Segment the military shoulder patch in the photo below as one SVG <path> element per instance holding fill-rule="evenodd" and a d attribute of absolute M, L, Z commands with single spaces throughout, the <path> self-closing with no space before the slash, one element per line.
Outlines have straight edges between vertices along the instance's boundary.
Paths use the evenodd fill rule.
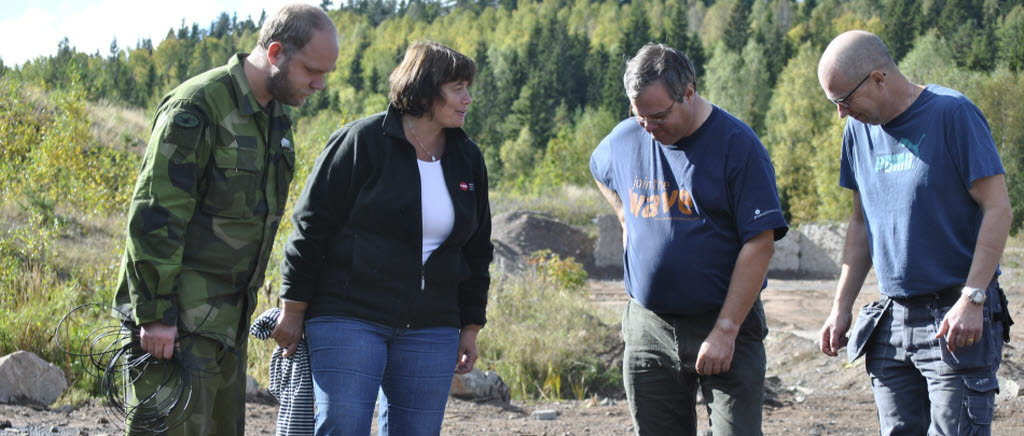
<path fill-rule="evenodd" d="M 173 119 L 175 124 L 180 127 L 185 128 L 193 128 L 199 126 L 200 122 L 198 118 L 194 115 L 190 113 L 186 112 L 179 112 L 175 114 Z"/>

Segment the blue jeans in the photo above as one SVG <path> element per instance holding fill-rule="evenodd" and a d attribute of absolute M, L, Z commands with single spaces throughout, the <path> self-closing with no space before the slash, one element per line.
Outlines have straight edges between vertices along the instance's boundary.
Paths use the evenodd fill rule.
<path fill-rule="evenodd" d="M 437 435 L 440 431 L 447 399 L 456 364 L 460 330 L 453 327 L 439 327 L 416 329 L 400 329 L 348 317 L 326 316 L 306 320 L 305 327 L 315 398 L 317 435 L 367 435 L 370 431 L 374 406 L 380 392 L 379 434 L 416 435 Z"/>
<path fill-rule="evenodd" d="M 659 315 L 645 308 L 631 298 L 623 312 L 622 333 L 625 344 L 623 365 L 624 385 L 637 435 L 695 435 L 697 427 L 696 406 L 696 391 L 699 385 L 706 401 L 713 433 L 717 436 L 761 434 L 766 358 L 763 340 L 767 334 L 763 305 L 758 298 L 741 326 L 735 341 L 734 355 L 729 372 L 704 377 L 695 373 L 695 361 L 701 345 L 716 323 L 717 312 L 687 316 Z"/>
<path fill-rule="evenodd" d="M 994 284 L 988 288 L 988 297 L 984 311 L 984 326 L 981 340 L 970 347 L 961 347 L 954 353 L 947 351 L 945 338 L 934 338 L 944 317 L 959 297 L 958 292 L 903 299 L 893 299 L 883 296 L 880 304 L 871 305 L 883 310 L 863 311 L 857 325 L 867 322 L 865 318 L 875 316 L 878 322 L 865 343 L 866 369 L 871 378 L 882 435 L 990 435 L 995 393 L 998 388 L 996 376 L 1001 360 L 1004 323 L 995 315 L 1002 311 L 998 286 Z"/>

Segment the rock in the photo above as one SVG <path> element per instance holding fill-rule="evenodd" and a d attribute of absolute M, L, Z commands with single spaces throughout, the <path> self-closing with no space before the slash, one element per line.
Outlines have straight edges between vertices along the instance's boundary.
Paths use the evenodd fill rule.
<path fill-rule="evenodd" d="M 771 278 L 782 277 L 792 277 L 797 276 L 800 272 L 800 242 L 804 237 L 797 229 L 790 229 L 782 240 L 776 241 L 774 246 L 775 250 L 770 262 L 768 271 Z"/>
<path fill-rule="evenodd" d="M 514 211 L 501 214 L 492 218 L 492 241 L 494 245 L 494 262 L 498 270 L 505 273 L 511 273 L 523 270 L 526 266 L 528 256 L 539 250 L 547 249 L 565 259 L 572 257 L 583 266 L 587 273 L 598 270 L 594 264 L 592 239 L 583 232 L 546 214 L 535 212 Z"/>
<path fill-rule="evenodd" d="M 58 427 L 56 426 L 51 426 L 50 430 L 48 430 L 52 433 L 57 433 L 60 431 Z"/>
<path fill-rule="evenodd" d="M 8 420 L 2 420 L 4 421 L 0 421 L 0 430 L 9 428 L 13 427 L 13 424 Z"/>
<path fill-rule="evenodd" d="M 260 386 L 257 380 L 251 375 L 247 374 L 246 377 L 246 387 L 245 394 L 247 398 L 251 398 L 260 395 Z"/>
<path fill-rule="evenodd" d="M 0 358 L 0 403 L 8 403 L 19 401 L 46 406 L 52 404 L 63 392 L 68 386 L 62 370 L 33 353 L 26 351 L 18 351 Z"/>
<path fill-rule="evenodd" d="M 831 279 L 838 277 L 842 260 L 842 254 L 845 238 L 845 224 L 836 224 L 808 224 L 802 225 L 797 228 L 791 228 L 783 239 L 775 242 L 775 252 L 769 265 L 769 278 L 808 278 Z"/>
<path fill-rule="evenodd" d="M 510 389 L 501 378 L 498 374 L 493 371 L 482 372 L 478 369 L 474 369 L 470 373 L 464 374 L 456 374 L 453 378 L 450 391 L 450 396 L 466 400 L 481 401 L 500 400 L 503 404 L 508 404 L 510 400 Z"/>
<path fill-rule="evenodd" d="M 597 267 L 606 268 L 617 268 L 621 276 L 621 271 L 623 267 L 623 251 L 622 229 L 621 224 L 617 216 L 613 214 L 604 214 L 599 216 L 595 219 L 598 229 L 598 235 L 596 245 L 594 251 L 594 262 Z"/>
<path fill-rule="evenodd" d="M 1000 388 L 999 397 L 1006 399 L 1014 399 L 1022 394 L 1020 384 L 1011 379 L 1003 377 L 998 377 L 998 383 Z"/>
<path fill-rule="evenodd" d="M 548 409 L 543 409 L 541 410 L 537 410 L 533 412 L 531 416 L 535 419 L 540 420 L 556 420 L 558 413 L 556 410 Z"/>
<path fill-rule="evenodd" d="M 808 224 L 798 227 L 803 236 L 800 240 L 800 268 L 801 276 L 823 278 L 837 278 L 842 264 L 842 253 L 844 248 L 845 234 L 845 224 Z"/>

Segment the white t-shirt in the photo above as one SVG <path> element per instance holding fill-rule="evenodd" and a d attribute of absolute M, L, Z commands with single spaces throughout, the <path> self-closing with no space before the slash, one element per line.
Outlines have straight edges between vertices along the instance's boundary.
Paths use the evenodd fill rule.
<path fill-rule="evenodd" d="M 446 187 L 443 173 L 440 161 L 428 162 L 417 160 L 421 183 L 422 223 L 423 245 L 422 260 L 424 264 L 432 252 L 437 249 L 450 234 L 454 223 L 454 210 L 450 195 Z"/>

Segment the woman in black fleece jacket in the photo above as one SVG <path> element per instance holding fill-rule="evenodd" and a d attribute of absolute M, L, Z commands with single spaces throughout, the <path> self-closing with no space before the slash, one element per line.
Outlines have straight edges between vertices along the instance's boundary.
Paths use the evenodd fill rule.
<path fill-rule="evenodd" d="M 476 335 L 484 324 L 492 251 L 486 170 L 482 153 L 461 129 L 472 97 L 468 91 L 477 70 L 473 60 L 443 45 L 427 42 L 410 45 L 402 62 L 390 75 L 389 110 L 348 124 L 334 133 L 318 158 L 294 210 L 294 230 L 286 245 L 281 294 L 284 309 L 272 336 L 290 354 L 306 330 L 317 408 L 317 434 L 368 434 L 379 389 L 381 434 L 439 434 L 452 374 L 470 372 L 477 358 Z"/>

